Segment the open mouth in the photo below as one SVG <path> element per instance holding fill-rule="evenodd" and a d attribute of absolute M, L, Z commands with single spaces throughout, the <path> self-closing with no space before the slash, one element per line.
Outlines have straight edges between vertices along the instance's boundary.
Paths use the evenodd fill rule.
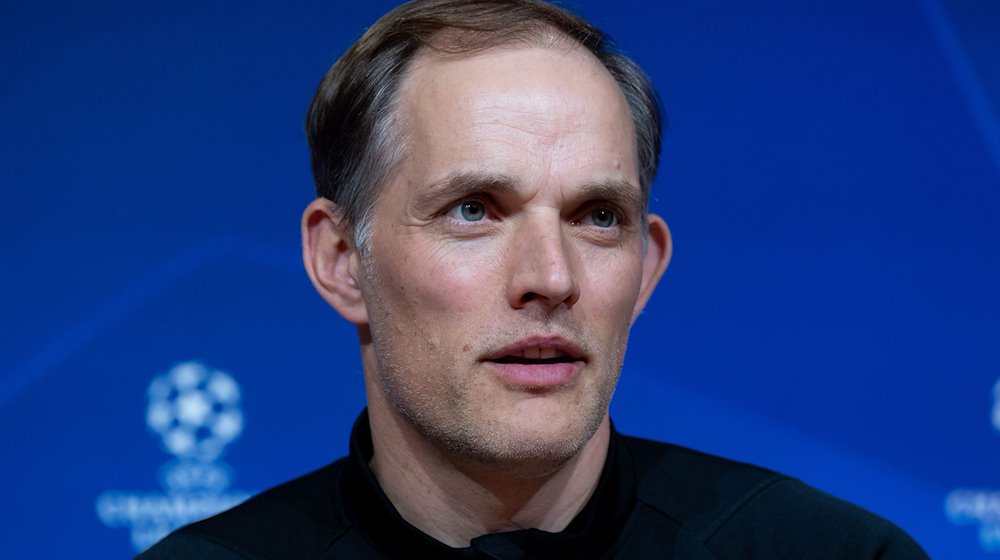
<path fill-rule="evenodd" d="M 486 361 L 514 364 L 546 364 L 575 362 L 583 359 L 581 351 L 574 345 L 559 338 L 553 338 L 549 340 L 524 341 L 507 346 L 492 355 L 486 357 Z"/>
<path fill-rule="evenodd" d="M 583 354 L 577 346 L 559 337 L 537 337 L 512 344 L 483 359 L 504 382 L 510 386 L 533 389 L 543 389 L 571 384 L 585 366 L 586 360 Z"/>

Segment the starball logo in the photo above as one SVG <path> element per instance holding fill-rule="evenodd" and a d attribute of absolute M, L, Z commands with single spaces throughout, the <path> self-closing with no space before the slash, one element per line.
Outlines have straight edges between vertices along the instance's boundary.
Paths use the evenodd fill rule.
<path fill-rule="evenodd" d="M 949 493 L 945 501 L 945 512 L 949 520 L 956 524 L 979 524 L 979 539 L 981 547 L 988 551 L 1000 551 L 1000 489 L 979 489 L 959 488 Z M 991 418 L 994 429 L 1000 433 L 1000 380 L 993 386 L 993 402 Z"/>
<path fill-rule="evenodd" d="M 178 363 L 168 371 L 154 378 L 147 391 L 148 403 L 146 422 L 150 431 L 160 438 L 164 450 L 174 458 L 161 467 L 158 474 L 162 490 L 144 491 L 107 490 L 96 499 L 97 516 L 107 527 L 126 527 L 130 530 L 132 545 L 137 552 L 144 550 L 174 529 L 232 507 L 250 496 L 251 492 L 228 489 L 234 477 L 233 469 L 219 459 L 226 447 L 241 435 L 244 421 L 240 403 L 240 387 L 230 374 L 195 361 Z"/>

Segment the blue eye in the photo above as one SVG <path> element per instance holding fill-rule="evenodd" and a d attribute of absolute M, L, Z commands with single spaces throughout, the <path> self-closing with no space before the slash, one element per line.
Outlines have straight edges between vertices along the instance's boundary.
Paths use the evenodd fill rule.
<path fill-rule="evenodd" d="M 456 208 L 461 218 L 467 221 L 473 222 L 482 220 L 486 215 L 486 208 L 483 203 L 475 200 L 468 200 L 458 204 Z"/>
<path fill-rule="evenodd" d="M 593 224 L 598 227 L 605 228 L 610 228 L 617 224 L 617 218 L 615 214 L 611 209 L 605 208 L 596 208 L 591 211 L 590 217 Z"/>

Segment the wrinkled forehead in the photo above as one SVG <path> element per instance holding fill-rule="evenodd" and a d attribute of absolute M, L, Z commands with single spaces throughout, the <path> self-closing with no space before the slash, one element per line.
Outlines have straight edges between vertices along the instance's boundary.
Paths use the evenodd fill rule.
<path fill-rule="evenodd" d="M 606 108 L 608 104 L 626 110 L 627 116 L 631 118 L 627 102 L 616 81 L 598 59 L 583 47 L 563 41 L 552 45 L 517 44 L 494 48 L 462 56 L 442 56 L 431 50 L 415 56 L 400 85 L 400 101 L 403 106 L 411 108 L 427 101 L 452 97 L 451 93 L 460 88 L 467 97 L 458 100 L 466 104 L 473 104 L 479 99 L 487 99 L 508 105 L 542 102 L 541 98 L 531 98 L 524 95 L 532 90 L 543 90 L 564 105 L 581 101 L 593 108 Z"/>
<path fill-rule="evenodd" d="M 548 129 L 555 133 L 570 130 L 589 129 L 611 135 L 637 159 L 632 114 L 628 103 L 618 84 L 601 62 L 584 47 L 567 38 L 551 39 L 541 42 L 517 42 L 458 56 L 429 49 L 414 58 L 400 86 L 397 107 L 397 124 L 407 141 L 420 141 L 406 132 L 450 126 L 458 133 L 474 133 L 473 125 L 495 120 L 499 123 L 517 126 L 542 134 Z"/>

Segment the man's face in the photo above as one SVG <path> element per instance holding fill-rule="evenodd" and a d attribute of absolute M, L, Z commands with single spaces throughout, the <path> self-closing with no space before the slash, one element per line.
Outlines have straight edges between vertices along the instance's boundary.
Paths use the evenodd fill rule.
<path fill-rule="evenodd" d="M 629 329 L 660 273 L 648 258 L 644 267 L 642 208 L 634 132 L 628 105 L 613 79 L 595 58 L 579 48 L 557 47 L 499 49 L 458 60 L 419 56 L 401 87 L 400 119 L 405 132 L 406 156 L 394 176 L 383 186 L 374 213 L 374 227 L 360 282 L 372 338 L 369 398 L 402 416 L 445 452 L 490 463 L 567 459 L 582 448 L 605 417 L 622 363 Z"/>

